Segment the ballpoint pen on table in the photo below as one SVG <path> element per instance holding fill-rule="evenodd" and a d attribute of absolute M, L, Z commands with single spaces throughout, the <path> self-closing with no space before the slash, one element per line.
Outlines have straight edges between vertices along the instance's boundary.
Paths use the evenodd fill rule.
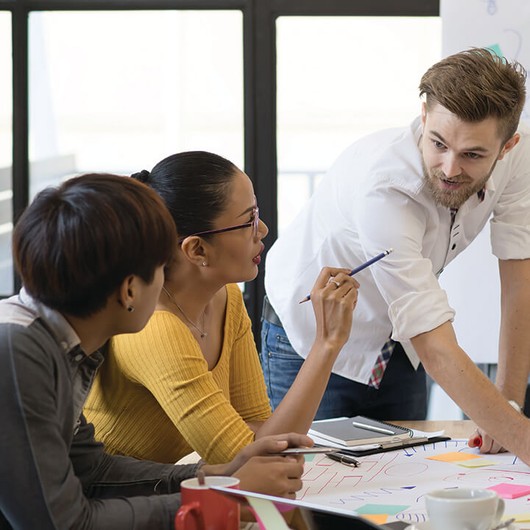
<path fill-rule="evenodd" d="M 390 248 L 379 254 L 357 267 L 352 270 L 348 275 L 352 276 L 368 267 L 386 256 L 394 250 Z M 310 300 L 310 295 L 308 295 L 298 303 L 300 304 L 306 302 Z"/>
<path fill-rule="evenodd" d="M 332 453 L 326 453 L 326 456 L 331 459 L 338 462 L 351 467 L 358 467 L 361 463 L 356 459 L 351 456 L 334 452 Z"/>
<path fill-rule="evenodd" d="M 377 432 L 377 433 L 393 435 L 395 434 L 395 432 L 391 430 L 365 424 L 360 422 L 352 421 L 352 425 L 356 427 L 370 431 Z"/>

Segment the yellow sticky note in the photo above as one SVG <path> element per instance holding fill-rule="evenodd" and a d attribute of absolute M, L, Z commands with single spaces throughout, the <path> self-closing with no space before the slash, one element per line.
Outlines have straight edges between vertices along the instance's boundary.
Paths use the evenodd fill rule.
<path fill-rule="evenodd" d="M 515 518 L 515 522 L 519 523 L 524 522 L 530 522 L 530 513 L 527 513 L 523 514 L 518 514 L 510 516 Z"/>
<path fill-rule="evenodd" d="M 469 468 L 473 468 L 498 465 L 497 464 L 497 462 L 495 462 L 488 460 L 484 458 L 479 458 L 475 460 L 470 460 L 454 462 L 458 465 Z"/>
<path fill-rule="evenodd" d="M 456 452 L 450 452 L 446 453 L 429 457 L 427 457 L 428 459 L 441 461 L 448 462 L 458 462 L 475 459 L 482 457 L 473 454 Z"/>
<path fill-rule="evenodd" d="M 388 514 L 362 514 L 362 517 L 376 524 L 383 524 L 387 522 L 388 518 Z"/>

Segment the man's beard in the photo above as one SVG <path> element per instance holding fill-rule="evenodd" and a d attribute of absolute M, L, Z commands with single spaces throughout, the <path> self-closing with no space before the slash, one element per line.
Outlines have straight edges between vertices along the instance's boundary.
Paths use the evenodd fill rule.
<path fill-rule="evenodd" d="M 453 209 L 458 209 L 472 196 L 482 190 L 490 177 L 494 169 L 496 164 L 494 164 L 488 174 L 483 178 L 475 182 L 465 173 L 447 179 L 454 183 L 463 183 L 456 189 L 442 189 L 440 179 L 446 179 L 445 173 L 438 169 L 434 169 L 428 170 L 422 161 L 425 181 L 436 203 L 445 207 Z"/>

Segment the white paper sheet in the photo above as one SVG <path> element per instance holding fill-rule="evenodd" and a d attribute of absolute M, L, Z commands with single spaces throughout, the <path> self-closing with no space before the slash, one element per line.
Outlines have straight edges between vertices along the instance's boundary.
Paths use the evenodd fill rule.
<path fill-rule="evenodd" d="M 426 521 L 426 514 L 423 497 L 428 492 L 438 488 L 470 487 L 487 488 L 501 483 L 530 484 L 530 468 L 516 457 L 508 453 L 493 455 L 480 455 L 478 450 L 467 447 L 467 440 L 451 440 L 430 445 L 409 448 L 358 458 L 362 464 L 357 468 L 349 467 L 329 459 L 323 455 L 307 455 L 303 489 L 297 497 L 301 500 L 354 511 L 362 515 L 376 515 L 388 522 L 398 520 L 414 523 Z M 520 520 L 530 521 L 530 495 L 515 499 L 505 499 L 507 515 L 518 515 Z M 458 463 L 430 460 L 429 457 L 448 453 L 461 453 L 463 457 L 475 455 L 480 457 L 467 462 L 486 464 L 482 467 L 467 467 Z M 530 528 L 529 524 L 519 528 Z"/>

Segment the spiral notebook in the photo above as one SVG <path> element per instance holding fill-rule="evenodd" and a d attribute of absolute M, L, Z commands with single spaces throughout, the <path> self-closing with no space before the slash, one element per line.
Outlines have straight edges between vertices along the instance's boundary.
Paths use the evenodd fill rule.
<path fill-rule="evenodd" d="M 390 423 L 372 419 L 362 416 L 357 416 L 349 418 L 337 418 L 322 420 L 318 420 L 313 422 L 308 432 L 308 436 L 314 436 L 347 447 L 360 446 L 360 445 L 395 442 L 408 439 L 413 437 L 413 431 L 405 427 L 394 425 Z"/>

